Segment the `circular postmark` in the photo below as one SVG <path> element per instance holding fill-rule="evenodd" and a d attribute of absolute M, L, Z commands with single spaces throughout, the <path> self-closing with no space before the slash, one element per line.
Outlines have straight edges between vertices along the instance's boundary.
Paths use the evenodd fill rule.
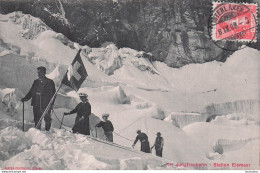
<path fill-rule="evenodd" d="M 242 48 L 242 45 L 247 45 L 252 42 L 256 42 L 257 24 L 256 14 L 257 8 L 257 4 L 249 4 L 231 3 L 213 2 L 213 10 L 211 15 L 208 21 L 208 31 L 209 35 L 215 44 L 219 47 L 225 50 L 231 51 L 235 51 Z"/>

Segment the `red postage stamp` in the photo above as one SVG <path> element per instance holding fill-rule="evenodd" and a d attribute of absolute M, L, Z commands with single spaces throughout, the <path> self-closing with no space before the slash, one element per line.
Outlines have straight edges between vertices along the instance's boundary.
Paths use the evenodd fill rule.
<path fill-rule="evenodd" d="M 218 2 L 214 2 L 213 4 L 212 25 L 212 38 L 216 41 L 220 40 L 237 41 L 245 41 L 256 42 L 257 38 L 257 4 L 239 3 Z"/>

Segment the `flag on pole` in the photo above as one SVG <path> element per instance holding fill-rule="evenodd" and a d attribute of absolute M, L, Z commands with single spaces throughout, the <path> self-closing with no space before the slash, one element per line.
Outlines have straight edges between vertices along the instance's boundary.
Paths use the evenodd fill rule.
<path fill-rule="evenodd" d="M 55 93 L 52 97 L 52 98 L 48 104 L 36 126 L 36 128 L 39 128 L 40 125 L 42 120 L 45 116 L 49 110 L 56 97 L 58 92 L 63 84 L 64 84 L 70 87 L 76 91 L 78 91 L 78 90 L 88 75 L 85 68 L 81 58 L 80 55 L 81 50 L 79 50 L 75 58 L 72 63 L 69 67 L 63 78 L 61 83 Z"/>
<path fill-rule="evenodd" d="M 77 54 L 71 65 L 69 67 L 66 74 L 63 79 L 62 82 L 62 83 L 71 88 L 75 90 L 75 91 L 79 91 L 78 90 L 88 75 L 83 63 L 80 55 L 81 49 L 80 49 Z"/>

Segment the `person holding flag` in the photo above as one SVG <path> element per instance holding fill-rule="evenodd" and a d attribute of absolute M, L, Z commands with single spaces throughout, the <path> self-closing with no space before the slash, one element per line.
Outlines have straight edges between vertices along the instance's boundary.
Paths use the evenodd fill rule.
<path fill-rule="evenodd" d="M 35 126 L 39 129 L 41 129 L 41 117 L 55 93 L 56 89 L 55 90 L 55 85 L 53 81 L 45 76 L 46 74 L 46 68 L 41 66 L 37 68 L 38 77 L 40 77 L 38 79 L 34 80 L 33 84 L 28 93 L 25 97 L 21 99 L 22 102 L 27 101 L 32 98 L 31 103 L 32 107 L 33 105 L 33 110 Z M 44 117 L 45 125 L 45 130 L 49 132 L 51 125 L 51 109 L 49 109 Z M 51 107 L 53 106 L 53 102 L 52 101 Z M 38 122 L 40 124 L 37 126 Z"/>

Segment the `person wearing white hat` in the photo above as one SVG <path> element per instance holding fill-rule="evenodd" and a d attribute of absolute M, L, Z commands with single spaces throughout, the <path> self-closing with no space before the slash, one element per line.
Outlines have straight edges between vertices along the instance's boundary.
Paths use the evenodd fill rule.
<path fill-rule="evenodd" d="M 88 100 L 88 95 L 85 93 L 79 93 L 79 98 L 80 96 L 81 101 L 74 109 L 69 112 L 64 112 L 64 115 L 67 115 L 77 113 L 76 119 L 75 120 L 75 124 L 73 128 L 72 127 L 73 133 L 79 132 L 77 133 L 79 133 L 87 135 L 90 135 L 89 124 L 89 116 L 91 113 L 91 106 Z"/>
<path fill-rule="evenodd" d="M 153 147 L 155 147 L 156 153 L 157 156 L 162 157 L 162 153 L 164 144 L 164 140 L 162 136 L 161 138 L 161 133 L 159 132 L 157 132 L 156 136 L 157 134 L 157 136 L 155 140 L 154 144 L 151 148 L 152 151 Z"/>
<path fill-rule="evenodd" d="M 110 123 L 112 122 L 108 120 L 109 115 L 108 113 L 104 113 L 103 115 L 102 113 L 102 119 L 103 117 L 104 121 L 102 121 L 95 126 L 98 127 L 102 127 L 106 136 L 107 140 L 111 142 L 113 142 L 113 134 L 114 128 L 112 123 Z"/>

